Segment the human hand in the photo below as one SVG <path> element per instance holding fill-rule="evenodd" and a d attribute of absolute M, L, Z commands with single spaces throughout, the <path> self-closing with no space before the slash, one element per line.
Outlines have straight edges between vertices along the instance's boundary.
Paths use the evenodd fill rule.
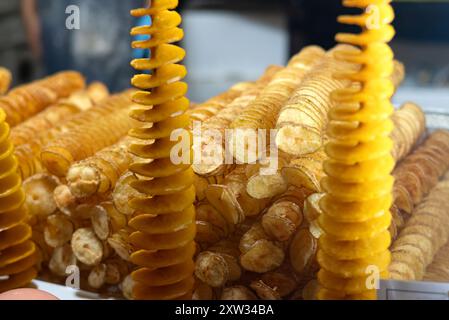
<path fill-rule="evenodd" d="M 25 289 L 17 289 L 13 290 L 0 294 L 0 300 L 59 300 L 58 298 L 51 294 L 40 290 L 28 288 L 23 288 Z"/>

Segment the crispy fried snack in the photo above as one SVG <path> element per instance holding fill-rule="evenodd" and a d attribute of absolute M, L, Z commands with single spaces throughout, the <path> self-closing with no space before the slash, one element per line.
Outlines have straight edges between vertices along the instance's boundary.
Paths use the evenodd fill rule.
<path fill-rule="evenodd" d="M 130 100 L 129 91 L 125 93 L 113 96 L 94 108 L 80 114 L 61 126 L 67 130 L 56 129 L 49 142 L 42 148 L 41 155 L 41 162 L 48 171 L 57 176 L 65 176 L 68 170 L 73 163 L 93 155 L 98 151 L 117 142 L 121 138 L 132 128 L 135 123 L 128 115 L 132 104 Z"/>
<path fill-rule="evenodd" d="M 398 110 L 394 112 L 391 118 L 395 126 L 391 136 L 394 143 L 392 154 L 396 161 L 398 162 L 406 156 L 420 139 L 426 130 L 426 122 L 424 113 L 418 105 L 408 102 L 401 106 Z"/>
<path fill-rule="evenodd" d="M 411 214 L 415 206 L 420 203 L 423 198 L 437 183 L 440 178 L 449 168 L 449 132 L 444 130 L 438 130 L 431 134 L 422 145 L 400 163 L 393 173 L 395 178 L 394 191 L 394 205 L 402 212 Z"/>
<path fill-rule="evenodd" d="M 341 70 L 353 71 L 357 68 L 350 64 L 338 61 L 333 58 L 333 54 L 339 47 L 336 48 L 327 53 L 320 63 L 310 70 L 279 113 L 276 126 L 279 130 L 276 137 L 276 143 L 282 151 L 298 156 L 315 152 L 323 146 L 323 138 L 328 120 L 327 115 L 331 108 L 332 104 L 330 94 L 334 90 L 349 87 L 350 81 L 343 79 L 337 79 L 332 76 L 335 72 Z"/>
<path fill-rule="evenodd" d="M 92 100 L 93 104 L 97 104 L 101 102 L 105 99 L 110 96 L 110 94 L 109 90 L 105 84 L 101 82 L 97 81 L 90 83 L 87 89 L 87 93 L 91 100 Z"/>
<path fill-rule="evenodd" d="M 131 187 L 142 193 L 128 203 L 136 211 L 128 225 L 133 229 L 128 242 L 135 247 L 130 259 L 137 267 L 132 276 L 135 283 L 133 291 L 135 298 L 164 300 L 177 299 L 191 299 L 194 287 L 194 268 L 193 255 L 196 247 L 194 240 L 196 232 L 195 221 L 195 189 L 193 185 L 193 173 L 190 162 L 191 144 L 187 130 L 191 122 L 189 115 L 185 112 L 189 107 L 189 101 L 185 96 L 187 92 L 187 84 L 181 80 L 186 76 L 187 69 L 179 63 L 185 56 L 184 49 L 172 44 L 183 39 L 183 31 L 178 27 L 181 22 L 181 16 L 173 10 L 179 5 L 177 0 L 151 1 L 149 7 L 133 10 L 132 15 L 136 17 L 151 15 L 153 25 L 132 28 L 131 35 L 149 35 L 150 39 L 132 42 L 133 48 L 150 49 L 152 53 L 151 58 L 133 60 L 132 65 L 139 70 L 148 70 L 152 72 L 139 74 L 133 77 L 132 82 L 134 86 L 140 89 L 133 97 L 133 101 L 140 106 L 129 114 L 134 119 L 142 122 L 130 131 L 129 135 L 141 141 L 130 145 L 129 151 L 140 159 L 130 165 L 129 170 L 135 174 L 137 179 L 131 182 Z M 186 161 L 176 164 L 171 158 L 171 152 L 178 142 L 170 139 L 173 132 L 187 133 L 186 149 L 182 156 L 188 156 Z"/>
<path fill-rule="evenodd" d="M 318 269 L 316 257 L 318 245 L 317 239 L 313 235 L 308 228 L 301 228 L 296 231 L 293 237 L 289 247 L 289 257 L 291 265 L 295 273 L 301 278 L 310 278 Z"/>
<path fill-rule="evenodd" d="M 257 295 L 261 300 L 281 300 L 281 297 L 276 288 L 271 287 L 268 285 L 262 280 L 255 280 L 250 283 L 250 287 Z"/>
<path fill-rule="evenodd" d="M 251 287 L 255 290 L 257 295 L 262 299 L 279 296 L 283 298 L 291 294 L 298 286 L 298 280 L 289 263 L 284 263 L 281 267 L 273 271 L 268 272 L 261 275 L 260 278 L 261 283 L 256 284 Z"/>
<path fill-rule="evenodd" d="M 202 201 L 204 202 L 197 203 L 195 207 L 196 209 L 196 224 L 197 230 L 195 239 L 201 246 L 205 246 L 212 245 L 218 242 L 223 239 L 226 239 L 231 233 L 235 231 L 236 226 L 234 220 L 230 221 L 228 220 L 226 215 L 224 215 L 207 201 Z"/>
<path fill-rule="evenodd" d="M 209 119 L 217 114 L 221 110 L 237 98 L 242 95 L 241 94 L 255 85 L 251 82 L 242 82 L 234 85 L 229 90 L 218 95 L 210 99 L 203 103 L 196 105 L 192 108 L 187 111 L 187 113 L 190 116 L 191 124 L 195 121 L 203 122 Z"/>
<path fill-rule="evenodd" d="M 248 86 L 247 90 L 241 93 L 241 95 L 219 111 L 216 115 L 203 122 L 201 129 L 201 133 L 197 140 L 199 140 L 199 152 L 201 155 L 201 162 L 193 164 L 193 169 L 197 174 L 205 176 L 225 175 L 231 171 L 235 166 L 231 164 L 226 164 L 225 141 L 225 130 L 229 128 L 230 124 L 240 115 L 251 102 L 255 100 L 260 93 L 282 68 L 279 66 L 269 66 L 264 73 L 254 84 Z"/>
<path fill-rule="evenodd" d="M 295 158 L 290 161 L 289 165 L 282 168 L 281 173 L 287 183 L 299 187 L 304 187 L 315 192 L 321 192 L 321 180 L 325 175 L 326 165 L 323 170 L 323 165 L 327 157 L 323 147 L 313 153 L 300 156 Z"/>
<path fill-rule="evenodd" d="M 68 266 L 72 265 L 76 265 L 77 260 L 74 254 L 70 245 L 66 243 L 65 245 L 57 248 L 53 251 L 52 255 L 48 264 L 49 269 L 56 275 L 61 276 L 67 276 L 66 271 Z"/>
<path fill-rule="evenodd" d="M 301 295 L 303 300 L 317 300 L 317 296 L 320 289 L 320 286 L 318 281 L 319 280 L 313 279 L 309 281 L 308 281 L 306 285 L 301 290 Z"/>
<path fill-rule="evenodd" d="M 215 288 L 224 286 L 229 281 L 237 281 L 240 279 L 242 272 L 238 262 L 238 259 L 240 252 L 238 248 L 238 239 L 233 239 L 231 238 L 223 240 L 208 248 L 207 251 L 203 251 L 197 256 L 195 264 L 195 273 L 196 277 L 208 285 Z"/>
<path fill-rule="evenodd" d="M 56 177 L 48 174 L 38 174 L 26 179 L 23 183 L 23 188 L 25 192 L 26 197 L 25 204 L 27 208 L 30 215 L 33 216 L 47 217 L 53 213 L 57 210 L 57 206 L 54 200 L 53 195 L 54 190 L 61 184 L 60 180 Z"/>
<path fill-rule="evenodd" d="M 284 261 L 286 253 L 285 252 L 285 243 L 273 241 L 265 231 L 260 221 L 257 221 L 241 238 L 239 246 L 241 254 L 240 259 L 240 265 L 246 270 L 258 273 L 265 273 L 276 269 L 281 266 Z"/>
<path fill-rule="evenodd" d="M 247 172 L 248 180 L 246 188 L 247 193 L 252 197 L 258 199 L 271 198 L 281 194 L 287 190 L 289 183 L 281 173 L 283 168 L 287 167 L 292 159 L 291 155 L 281 151 L 279 151 L 277 155 L 277 167 L 274 174 L 267 174 L 264 170 L 268 169 L 272 164 L 272 160 L 270 155 L 265 161 L 261 160 L 255 165 L 247 165 Z"/>
<path fill-rule="evenodd" d="M 311 193 L 307 189 L 292 187 L 276 199 L 273 203 L 262 216 L 262 225 L 266 233 L 273 239 L 277 241 L 289 241 L 296 230 L 303 222 L 303 213 L 304 203 L 306 199 Z"/>
<path fill-rule="evenodd" d="M 205 193 L 209 185 L 222 184 L 226 176 L 222 175 L 218 175 L 206 177 L 195 174 L 194 179 L 194 184 L 196 192 L 196 201 L 199 202 L 203 201 L 206 197 Z"/>
<path fill-rule="evenodd" d="M 131 259 L 132 249 L 133 249 L 129 239 L 131 232 L 128 228 L 124 228 L 113 234 L 107 240 L 108 244 L 112 247 L 115 252 L 122 260 L 127 261 L 131 261 Z"/>
<path fill-rule="evenodd" d="M 11 139 L 15 146 L 28 143 L 44 131 L 51 129 L 59 125 L 64 121 L 70 118 L 76 114 L 89 109 L 96 103 L 105 99 L 108 95 L 108 91 L 98 91 L 96 83 L 89 85 L 86 91 L 81 91 L 73 93 L 68 98 L 59 100 L 57 103 L 47 108 L 41 112 L 18 125 L 11 130 Z"/>
<path fill-rule="evenodd" d="M 256 129 L 274 129 L 278 115 L 280 110 L 288 100 L 290 96 L 302 81 L 304 76 L 324 55 L 324 51 L 320 47 L 311 46 L 305 48 L 299 53 L 292 58 L 286 68 L 275 75 L 273 79 L 264 89 L 259 95 L 231 124 L 229 128 L 236 129 L 232 131 L 231 138 L 228 142 L 228 149 L 233 151 L 233 156 L 242 163 L 251 163 L 258 159 L 260 152 L 259 148 L 251 148 L 256 150 L 251 151 L 247 141 L 247 133 L 253 134 Z M 270 137 L 268 131 L 266 138 Z"/>
<path fill-rule="evenodd" d="M 322 186 L 326 194 L 320 201 L 320 206 L 323 212 L 318 219 L 320 226 L 324 232 L 319 239 L 319 250 L 317 256 L 321 269 L 318 273 L 318 279 L 322 288 L 318 295 L 318 299 L 375 299 L 376 293 L 375 286 L 367 286 L 369 273 L 367 268 L 374 265 L 381 277 L 388 276 L 388 268 L 390 253 L 388 249 L 391 241 L 389 230 L 391 219 L 392 192 L 394 180 L 391 175 L 394 165 L 394 160 L 391 154 L 393 143 L 389 136 L 394 128 L 390 118 L 394 109 L 390 99 L 394 92 L 394 86 L 390 78 L 394 68 L 393 55 L 388 43 L 394 36 L 394 28 L 390 25 L 394 18 L 394 11 L 390 4 L 391 0 L 353 0 L 342 2 L 346 7 L 361 9 L 359 14 L 339 16 L 339 22 L 360 27 L 361 32 L 356 34 L 344 33 L 337 34 L 336 38 L 338 42 L 357 47 L 345 47 L 335 52 L 335 57 L 345 63 L 354 63 L 360 67 L 355 71 L 343 70 L 335 73 L 334 77 L 351 81 L 351 86 L 332 91 L 332 98 L 335 104 L 329 114 L 329 121 L 327 132 L 330 140 L 325 149 L 328 156 L 326 163 L 326 177 L 322 179 Z M 371 16 L 364 11 L 372 5 L 380 5 L 378 25 L 372 29 Z"/>
<path fill-rule="evenodd" d="M 98 239 L 94 232 L 92 228 L 78 228 L 73 234 L 71 240 L 71 247 L 73 252 L 77 259 L 84 264 L 89 266 L 93 266 L 98 265 L 101 261 L 103 257 L 103 246 L 102 242 Z"/>
<path fill-rule="evenodd" d="M 31 240 L 32 233 L 31 228 L 27 223 L 28 213 L 24 204 L 25 198 L 25 194 L 22 189 L 20 176 L 17 173 L 17 162 L 13 155 L 14 150 L 13 145 L 8 139 L 9 133 L 9 125 L 5 122 L 6 116 L 4 111 L 0 108 L 0 148 L 1 152 L 0 171 L 0 268 L 0 292 L 2 292 L 25 286 L 36 276 L 37 272 L 35 265 L 37 261 L 37 257 L 35 244 Z"/>
<path fill-rule="evenodd" d="M 126 171 L 120 178 L 117 182 L 114 189 L 112 193 L 112 198 L 115 208 L 121 213 L 128 216 L 134 215 L 135 209 L 130 206 L 129 203 L 132 199 L 143 196 L 143 194 L 139 192 L 130 186 L 131 182 L 138 181 L 136 177 L 132 172 Z"/>
<path fill-rule="evenodd" d="M 426 269 L 423 279 L 425 281 L 449 282 L 449 243 L 445 243 L 447 244 L 441 248 L 437 253 L 434 258 L 432 262 Z"/>
<path fill-rule="evenodd" d="M 132 91 L 129 90 L 119 94 L 112 96 L 101 103 L 95 106 L 77 114 L 57 126 L 39 133 L 36 137 L 26 143 L 17 147 L 15 151 L 15 155 L 18 159 L 19 165 L 19 171 L 24 179 L 38 173 L 46 171 L 41 161 L 41 151 L 47 144 L 51 144 L 54 140 L 60 138 L 69 139 L 70 133 L 81 131 L 92 132 L 100 122 L 112 122 L 107 125 L 111 126 L 114 123 L 117 127 L 110 136 L 116 136 L 120 130 L 124 136 L 127 129 L 122 127 L 128 123 L 128 119 L 124 119 L 124 124 L 116 124 L 119 120 L 111 121 L 116 116 L 125 118 L 124 114 L 128 112 L 132 105 L 131 98 Z M 86 150 L 98 145 L 97 143 L 87 144 L 81 140 L 74 148 Z M 80 94 L 74 99 L 85 101 L 85 96 L 81 99 Z M 102 131 L 110 130 L 107 126 Z M 65 139 L 59 142 L 64 143 Z M 81 104 L 85 106 L 87 102 Z"/>
<path fill-rule="evenodd" d="M 55 248 L 60 247 L 71 241 L 74 230 L 74 226 L 71 220 L 65 215 L 61 213 L 56 213 L 58 214 L 51 215 L 47 217 L 44 230 L 44 237 L 46 244 L 50 247 Z"/>
<path fill-rule="evenodd" d="M 116 183 L 120 177 L 127 169 L 133 158 L 128 151 L 129 146 L 133 140 L 129 137 L 125 137 L 117 143 L 111 146 L 105 148 L 99 151 L 92 156 L 71 165 L 66 176 L 67 183 L 72 194 L 78 198 L 84 198 L 99 194 L 105 194 L 111 192 L 115 187 Z"/>
<path fill-rule="evenodd" d="M 102 287 L 106 282 L 106 274 L 107 268 L 106 264 L 102 263 L 94 267 L 90 272 L 88 276 L 88 283 L 90 287 L 94 289 L 98 289 Z"/>
<path fill-rule="evenodd" d="M 57 209 L 66 215 L 71 217 L 76 220 L 83 220 L 90 219 L 93 211 L 96 206 L 104 202 L 109 200 L 109 194 L 105 196 L 100 195 L 96 195 L 91 197 L 83 198 L 76 198 L 71 192 L 69 187 L 65 184 L 61 184 L 54 188 L 53 195 L 53 200 L 56 205 Z"/>
<path fill-rule="evenodd" d="M 0 95 L 1 95 L 5 94 L 8 90 L 10 86 L 12 79 L 12 75 L 10 71 L 5 68 L 1 67 L 0 68 Z"/>
<path fill-rule="evenodd" d="M 80 73 L 73 71 L 65 71 L 34 82 L 33 83 L 17 87 L 12 90 L 5 96 L 0 98 L 0 106 L 5 112 L 7 116 L 6 121 L 13 127 L 43 110 L 54 103 L 61 98 L 67 97 L 72 93 L 85 88 L 85 81 L 83 77 Z"/>
<path fill-rule="evenodd" d="M 449 239 L 449 176 L 446 176 L 443 180 L 436 185 L 427 196 L 414 210 L 411 217 L 391 247 L 392 259 L 389 269 L 391 279 L 406 280 L 421 280 L 425 273 L 426 268 L 432 263 L 436 254 L 444 245 Z"/>
<path fill-rule="evenodd" d="M 305 187 L 316 192 L 321 192 L 320 180 L 324 177 L 326 165 L 324 160 L 328 159 L 323 147 L 312 153 L 295 157 L 287 155 L 281 151 L 279 154 L 279 173 L 272 175 L 264 175 L 257 173 L 249 178 L 247 186 L 247 191 L 252 197 L 257 198 L 272 197 L 281 193 L 286 189 L 288 185 L 293 185 L 299 187 Z M 403 141 L 399 132 L 405 129 L 401 128 L 407 124 L 403 120 L 396 121 L 396 126 L 392 134 L 394 146 L 394 150 L 399 150 L 404 145 L 408 146 L 405 154 L 409 152 L 411 148 L 417 141 L 424 131 L 425 123 L 420 119 L 424 119 L 424 115 L 416 105 L 407 104 L 393 114 L 393 119 L 403 119 L 405 113 L 412 113 L 416 115 L 415 122 L 421 125 L 414 125 L 416 132 L 414 138 L 407 142 Z M 327 141 L 327 137 L 324 135 L 322 140 Z"/>
<path fill-rule="evenodd" d="M 255 199 L 248 195 L 246 188 L 247 177 L 246 172 L 247 166 L 243 165 L 238 167 L 228 175 L 227 175 L 222 185 L 209 185 L 205 193 L 208 201 L 224 218 L 227 223 L 229 228 L 232 230 L 247 217 L 258 215 L 267 206 L 271 199 Z"/>

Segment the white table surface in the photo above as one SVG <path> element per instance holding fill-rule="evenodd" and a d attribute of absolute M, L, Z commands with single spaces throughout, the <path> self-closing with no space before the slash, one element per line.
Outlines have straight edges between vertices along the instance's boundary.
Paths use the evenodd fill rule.
<path fill-rule="evenodd" d="M 80 290 L 78 290 L 68 287 L 38 280 L 34 280 L 33 284 L 37 289 L 45 291 L 55 296 L 61 300 L 114 300 L 116 299 L 103 297 L 98 295 L 98 294 Z"/>

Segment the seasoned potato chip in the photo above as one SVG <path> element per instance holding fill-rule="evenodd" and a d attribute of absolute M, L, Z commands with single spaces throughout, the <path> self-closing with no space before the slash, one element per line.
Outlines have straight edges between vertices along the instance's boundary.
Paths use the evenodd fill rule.
<path fill-rule="evenodd" d="M 317 241 L 311 234 L 308 229 L 301 229 L 296 232 L 290 244 L 289 251 L 289 255 L 292 266 L 295 272 L 302 275 L 308 272 L 311 264 L 315 258 L 317 247 Z"/>
<path fill-rule="evenodd" d="M 85 264 L 90 266 L 97 265 L 102 260 L 103 256 L 103 246 L 100 240 L 96 236 L 92 228 L 80 228 L 74 232 L 72 237 L 71 244 L 72 249 L 74 253 L 78 260 Z"/>
<path fill-rule="evenodd" d="M 56 177 L 51 175 L 45 174 L 39 174 L 31 177 L 25 180 L 23 184 L 23 187 L 26 194 L 26 205 L 31 215 L 43 216 L 47 216 L 51 214 L 56 211 L 57 207 L 55 202 L 53 198 L 53 192 L 60 184 L 60 180 Z"/>

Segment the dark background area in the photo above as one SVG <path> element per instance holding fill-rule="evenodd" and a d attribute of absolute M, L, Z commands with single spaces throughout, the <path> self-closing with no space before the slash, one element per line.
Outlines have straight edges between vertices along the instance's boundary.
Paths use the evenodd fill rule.
<path fill-rule="evenodd" d="M 137 22 L 128 15 L 130 9 L 141 5 L 146 1 L 140 0 L 9 0 L 0 2 L 0 63 L 13 71 L 16 84 L 25 82 L 37 77 L 63 69 L 78 69 L 87 75 L 90 80 L 98 79 L 107 83 L 115 91 L 127 87 L 133 71 L 128 65 L 132 55 L 129 45 L 131 38 L 128 34 L 129 29 Z M 404 85 L 442 87 L 449 86 L 449 2 L 440 3 L 428 1 L 415 2 L 398 1 L 393 2 L 396 13 L 395 27 L 398 33 L 392 44 L 397 57 L 407 65 L 407 80 Z M 259 14 L 266 16 L 273 14 L 280 15 L 285 19 L 285 31 L 288 35 L 285 62 L 289 56 L 297 52 L 305 45 L 316 44 L 329 48 L 333 46 L 335 33 L 346 30 L 335 21 L 338 14 L 350 12 L 343 8 L 338 0 L 185 0 L 180 2 L 180 10 L 185 13 L 202 12 L 206 15 L 213 12 L 236 13 L 242 19 Z M 74 31 L 65 29 L 64 22 L 67 16 L 65 9 L 68 4 L 79 5 L 81 10 L 82 29 Z M 219 61 L 203 61 L 217 67 Z M 233 47 L 234 42 L 224 39 Z M 29 23 L 36 18 L 37 24 Z M 257 60 L 257 51 L 254 55 Z"/>

